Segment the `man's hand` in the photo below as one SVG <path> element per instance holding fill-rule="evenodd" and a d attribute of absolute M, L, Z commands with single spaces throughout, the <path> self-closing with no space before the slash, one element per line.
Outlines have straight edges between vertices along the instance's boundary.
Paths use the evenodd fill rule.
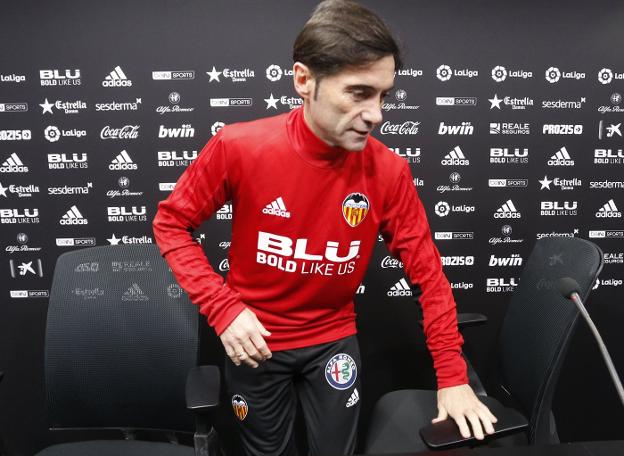
<path fill-rule="evenodd" d="M 494 433 L 494 429 L 492 423 L 496 423 L 497 419 L 490 411 L 477 397 L 469 385 L 465 384 L 452 387 L 443 388 L 437 391 L 438 405 L 438 414 L 437 418 L 433 419 L 431 423 L 436 423 L 444 420 L 451 416 L 459 427 L 461 435 L 465 438 L 469 438 L 472 434 L 466 420 L 470 422 L 475 438 L 479 440 L 484 439 L 483 428 L 488 435 Z"/>
<path fill-rule="evenodd" d="M 251 310 L 245 309 L 236 317 L 220 336 L 223 345 L 227 355 L 237 367 L 242 362 L 254 368 L 258 367 L 260 362 L 264 361 L 272 356 L 263 336 L 269 336 L 272 334 L 265 329 L 256 316 Z"/>

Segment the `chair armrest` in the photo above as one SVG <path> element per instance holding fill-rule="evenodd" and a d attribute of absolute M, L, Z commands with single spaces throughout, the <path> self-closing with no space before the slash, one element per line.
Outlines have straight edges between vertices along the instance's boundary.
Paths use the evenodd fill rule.
<path fill-rule="evenodd" d="M 459 446 L 472 446 L 511 434 L 525 431 L 528 427 L 528 422 L 525 417 L 515 410 L 504 406 L 500 402 L 493 398 L 489 397 L 481 397 L 479 398 L 497 418 L 498 422 L 494 424 L 494 434 L 490 435 L 486 434 L 485 440 L 480 441 L 473 437 L 467 438 L 462 437 L 456 424 L 453 419 L 449 418 L 447 420 L 434 424 L 428 425 L 420 429 L 420 433 L 423 440 L 430 448 L 437 450 L 448 449 Z"/>
<path fill-rule="evenodd" d="M 458 325 L 459 329 L 470 326 L 480 325 L 486 323 L 488 320 L 486 316 L 482 314 L 476 313 L 458 313 L 457 318 Z"/>
<path fill-rule="evenodd" d="M 187 375 L 186 388 L 186 397 L 187 409 L 193 411 L 202 412 L 207 411 L 219 405 L 220 383 L 220 372 L 218 366 L 199 366 L 191 369 Z"/>

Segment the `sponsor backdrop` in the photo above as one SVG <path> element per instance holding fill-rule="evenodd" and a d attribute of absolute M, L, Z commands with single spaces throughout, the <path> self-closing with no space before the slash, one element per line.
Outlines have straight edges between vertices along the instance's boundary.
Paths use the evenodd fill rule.
<path fill-rule="evenodd" d="M 46 308 L 55 259 L 65 251 L 89 246 L 154 243 L 151 224 L 158 202 L 168 196 L 177 179 L 205 144 L 223 125 L 282 113 L 302 105 L 292 86 L 291 45 L 315 2 L 193 1 L 138 2 L 5 4 L 1 20 L 2 64 L 0 71 L 0 294 L 0 369 L 7 372 L 0 390 L 0 423 L 11 454 L 29 454 L 55 438 L 46 431 L 42 374 Z M 563 2 L 531 5 L 506 2 L 369 2 L 389 23 L 406 47 L 406 67 L 396 75 L 395 86 L 383 104 L 384 122 L 373 134 L 409 163 L 460 311 L 483 312 L 491 318 L 488 327 L 466 331 L 466 349 L 488 384 L 497 329 L 527 257 L 536 240 L 549 235 L 589 238 L 605 251 L 605 265 L 589 304 L 621 373 L 624 369 L 622 290 L 624 275 L 624 146 L 624 62 L 618 44 L 623 41 L 624 5 L 613 3 Z M 373 400 L 389 388 L 433 386 L 433 375 L 409 289 L 399 263 L 379 244 L 357 298 L 364 378 L 362 427 L 366 426 Z M 616 424 L 624 418 L 588 330 L 581 324 L 565 367 L 555 409 L 562 439 L 624 438 Z M 194 234 L 217 270 L 227 274 L 231 207 L 228 203 Z M 220 348 L 211 330 L 206 331 L 205 359 L 222 363 Z M 233 445 L 230 398 L 224 398 L 223 432 L 227 445 Z M 555 255 L 552 264 L 575 260 Z"/>

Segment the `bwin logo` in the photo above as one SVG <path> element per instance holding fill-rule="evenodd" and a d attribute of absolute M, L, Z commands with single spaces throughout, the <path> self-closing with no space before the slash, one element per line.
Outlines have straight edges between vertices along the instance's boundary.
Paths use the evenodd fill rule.
<path fill-rule="evenodd" d="M 178 128 L 165 128 L 163 124 L 159 126 L 159 138 L 190 138 L 194 137 L 195 129 L 189 124 L 185 124 Z"/>
<path fill-rule="evenodd" d="M 406 296 L 412 296 L 412 292 L 410 287 L 405 278 L 403 278 L 391 287 L 387 294 L 389 297 Z"/>
<path fill-rule="evenodd" d="M 498 258 L 494 255 L 491 255 L 489 261 L 489 266 L 492 267 L 518 266 L 522 266 L 523 261 L 522 257 L 518 254 L 513 254 L 509 257 L 504 257 Z"/>
<path fill-rule="evenodd" d="M 613 199 L 611 199 L 606 203 L 596 212 L 595 216 L 598 218 L 619 218 L 623 216 L 616 206 Z"/>
<path fill-rule="evenodd" d="M 456 125 L 445 125 L 444 122 L 440 122 L 438 133 L 440 135 L 472 135 L 474 132 L 474 126 L 472 126 L 471 122 L 462 122 L 462 124 L 458 126 Z"/>

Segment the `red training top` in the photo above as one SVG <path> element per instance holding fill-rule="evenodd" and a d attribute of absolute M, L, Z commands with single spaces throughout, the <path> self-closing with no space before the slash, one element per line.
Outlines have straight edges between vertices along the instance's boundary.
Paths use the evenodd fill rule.
<path fill-rule="evenodd" d="M 449 284 L 443 273 L 439 254 L 432 241 L 425 211 L 416 191 L 408 164 L 373 137 L 369 137 L 365 149 L 355 152 L 328 145 L 315 135 L 305 123 L 302 107 L 282 115 L 225 126 L 205 146 L 197 158 L 180 177 L 172 194 L 160 203 L 153 224 L 156 241 L 182 287 L 220 335 L 245 307 L 255 312 L 259 320 L 273 334 L 265 340 L 272 351 L 292 349 L 333 341 L 356 333 L 353 297 L 364 276 L 379 232 L 392 254 L 400 259 L 411 283 L 420 285 L 427 345 L 432 355 L 440 388 L 467 383 L 466 365 L 461 355 L 462 338 L 457 329 L 455 304 Z M 215 213 L 229 199 L 233 206 L 232 236 L 229 257 L 230 270 L 226 282 L 210 266 L 201 247 L 193 239 L 190 232 Z"/>

